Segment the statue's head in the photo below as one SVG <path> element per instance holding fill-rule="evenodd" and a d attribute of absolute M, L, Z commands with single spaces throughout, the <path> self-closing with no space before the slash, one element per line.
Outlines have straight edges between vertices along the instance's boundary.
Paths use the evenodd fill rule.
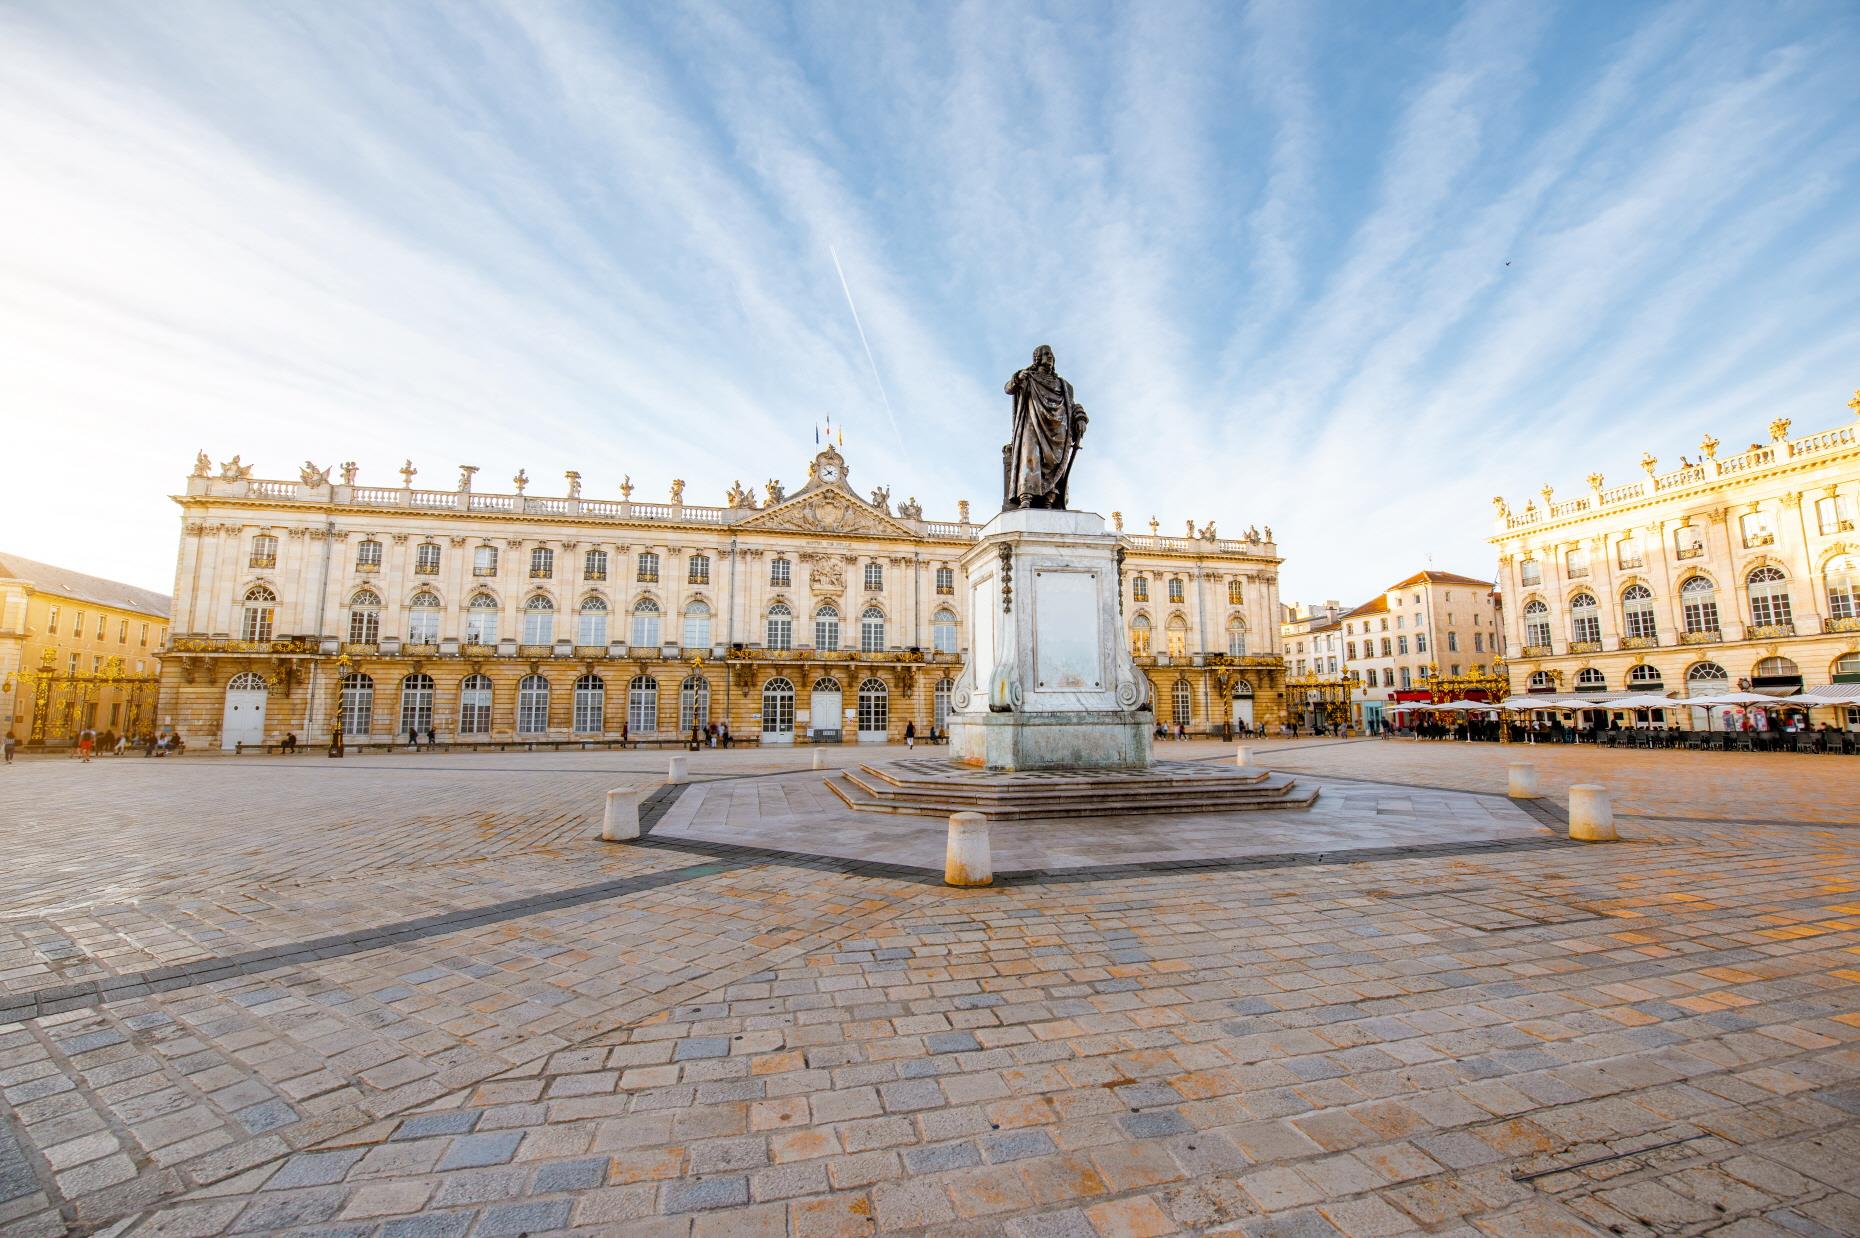
<path fill-rule="evenodd" d="M 1050 346 L 1042 344 L 1034 350 L 1032 359 L 1034 366 L 1044 365 L 1050 368 L 1056 364 L 1054 353 Z"/>

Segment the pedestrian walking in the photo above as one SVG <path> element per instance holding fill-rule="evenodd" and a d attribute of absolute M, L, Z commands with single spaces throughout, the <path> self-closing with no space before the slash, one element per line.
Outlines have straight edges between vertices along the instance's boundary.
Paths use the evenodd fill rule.
<path fill-rule="evenodd" d="M 905 741 L 908 749 L 914 749 L 914 745 L 916 734 L 914 720 L 908 720 L 904 732 Z"/>
<path fill-rule="evenodd" d="M 10 732 L 5 735 L 3 743 L 4 755 L 4 763 L 9 764 L 13 763 L 17 740 Z"/>
<path fill-rule="evenodd" d="M 731 741 L 731 736 L 729 726 L 726 720 L 720 723 L 720 728 L 719 732 L 721 744 L 724 749 L 728 749 Z"/>
<path fill-rule="evenodd" d="M 80 733 L 78 741 L 78 753 L 82 762 L 89 763 L 94 750 L 96 737 L 93 731 L 86 729 Z"/>

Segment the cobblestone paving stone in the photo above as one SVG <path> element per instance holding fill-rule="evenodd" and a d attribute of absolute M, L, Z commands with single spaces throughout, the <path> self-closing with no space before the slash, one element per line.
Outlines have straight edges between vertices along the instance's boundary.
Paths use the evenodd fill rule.
<path fill-rule="evenodd" d="M 1644 809 L 1703 819 L 1626 820 L 1623 844 L 1229 872 L 1172 872 L 975 891 L 755 858 L 698 867 L 689 854 L 592 842 L 600 789 L 663 768 L 663 755 L 376 759 L 307 768 L 281 761 L 21 762 L 0 783 L 5 992 L 32 992 L 89 969 L 110 976 L 638 875 L 692 873 L 647 890 L 0 1025 L 0 1234 L 1174 1234 L 1860 1233 L 1860 837 L 1848 769 L 1833 758 L 1579 751 L 1553 770 L 1535 749 L 1546 778 L 1638 785 Z M 1468 744 L 1261 745 L 1263 762 L 1333 776 L 1490 791 L 1504 766 Z M 805 754 L 699 754 L 698 776 L 792 769 Z M 1801 825 L 1726 825 L 1736 814 Z"/>

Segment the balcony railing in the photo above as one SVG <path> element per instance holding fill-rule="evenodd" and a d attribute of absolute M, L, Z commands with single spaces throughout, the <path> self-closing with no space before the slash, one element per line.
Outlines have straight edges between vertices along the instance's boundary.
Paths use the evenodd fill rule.
<path fill-rule="evenodd" d="M 636 577 L 637 581 L 643 583 L 658 583 L 660 579 L 658 571 L 645 571 L 641 570 Z"/>
<path fill-rule="evenodd" d="M 538 567 L 534 566 L 529 569 L 528 575 L 532 579 L 550 579 L 553 575 L 552 567 Z"/>
<path fill-rule="evenodd" d="M 1676 551 L 1676 557 L 1680 559 L 1688 559 L 1700 557 L 1705 552 L 1702 544 L 1697 545 L 1683 545 L 1678 547 Z"/>
<path fill-rule="evenodd" d="M 414 570 L 415 575 L 430 576 L 437 576 L 440 571 L 438 563 L 416 563 Z"/>
<path fill-rule="evenodd" d="M 1829 633 L 1860 632 L 1860 616 L 1853 617 L 1841 617 L 1829 618 L 1824 621 L 1824 630 Z"/>
<path fill-rule="evenodd" d="M 1620 648 L 1626 650 L 1658 648 L 1658 636 L 1628 636 L 1621 639 Z"/>
<path fill-rule="evenodd" d="M 1597 653 L 1602 651 L 1602 643 L 1598 640 L 1588 640 L 1586 641 L 1572 641 L 1569 646 L 1569 654 L 1580 654 Z"/>
<path fill-rule="evenodd" d="M 607 571 L 597 569 L 584 571 L 584 580 L 593 581 L 605 581 L 607 578 Z"/>
<path fill-rule="evenodd" d="M 1796 635 L 1796 628 L 1793 622 L 1754 625 L 1746 630 L 1746 639 L 1759 640 L 1787 638 Z"/>
<path fill-rule="evenodd" d="M 1527 645 L 1522 648 L 1519 657 L 1524 658 L 1539 658 L 1551 656 L 1551 646 L 1546 644 Z"/>
<path fill-rule="evenodd" d="M 248 566 L 252 568 L 261 568 L 266 569 L 275 568 L 277 560 L 274 554 L 267 556 L 254 556 L 250 558 Z"/>
<path fill-rule="evenodd" d="M 1686 645 L 1717 643 L 1723 639 L 1721 629 L 1714 627 L 1712 628 L 1684 631 L 1680 635 L 1680 643 Z"/>
<path fill-rule="evenodd" d="M 365 561 L 356 563 L 356 571 L 362 573 L 378 573 L 381 568 L 380 562 L 367 562 Z"/>

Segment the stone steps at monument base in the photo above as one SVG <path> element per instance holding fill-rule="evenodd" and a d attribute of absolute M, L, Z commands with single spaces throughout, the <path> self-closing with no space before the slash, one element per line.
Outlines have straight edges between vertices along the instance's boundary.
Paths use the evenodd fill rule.
<path fill-rule="evenodd" d="M 941 817 L 957 811 L 975 811 L 992 821 L 1016 821 L 1135 815 L 1224 813 L 1308 808 L 1317 799 L 1317 788 L 1304 789 L 1288 778 L 1282 782 L 1204 790 L 1188 788 L 1135 788 L 1119 794 L 1099 792 L 1088 797 L 1027 791 L 1024 787 L 1004 789 L 992 795 L 970 793 L 957 798 L 936 787 L 915 787 L 907 791 L 870 785 L 857 779 L 847 770 L 826 779 L 827 788 L 855 811 L 901 815 Z"/>
<path fill-rule="evenodd" d="M 882 781 L 890 787 L 910 791 L 933 790 L 941 794 L 1043 794 L 1088 799 L 1109 793 L 1150 792 L 1173 793 L 1183 789 L 1221 790 L 1274 785 L 1271 771 L 1255 767 L 1203 766 L 1181 774 L 1162 773 L 1153 765 L 1149 770 L 1127 772 L 1105 771 L 1070 774 L 990 774 L 980 770 L 968 770 L 950 763 L 938 763 L 934 772 L 924 772 L 912 762 L 897 762 L 878 765 L 863 763 L 844 772 L 870 786 L 868 780 Z"/>

